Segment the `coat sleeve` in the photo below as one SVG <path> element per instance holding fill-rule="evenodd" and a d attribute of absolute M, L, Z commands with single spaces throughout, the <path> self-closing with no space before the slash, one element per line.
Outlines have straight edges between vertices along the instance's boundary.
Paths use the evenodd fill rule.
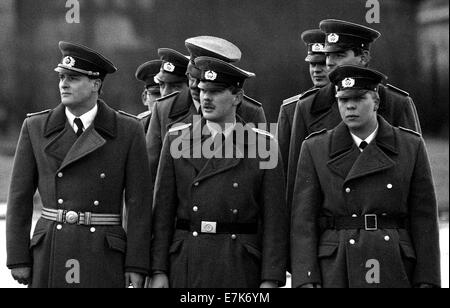
<path fill-rule="evenodd" d="M 13 268 L 23 266 L 32 266 L 32 258 L 29 250 L 31 225 L 33 212 L 33 197 L 37 189 L 38 175 L 37 165 L 29 133 L 28 118 L 23 123 L 15 156 L 12 174 L 7 205 L 6 226 L 7 256 L 7 264 L 8 268 Z"/>
<path fill-rule="evenodd" d="M 278 281 L 280 286 L 285 285 L 286 279 L 287 262 L 289 245 L 288 241 L 289 237 L 289 220 L 286 205 L 284 198 L 284 190 L 285 192 L 283 169 L 281 163 L 281 159 L 277 142 L 271 138 L 270 153 L 277 156 L 277 165 L 273 168 L 265 170 L 261 189 L 263 196 L 262 205 L 263 231 L 262 272 L 262 281 L 269 280 Z"/>
<path fill-rule="evenodd" d="M 308 143 L 304 142 L 302 147 L 300 156 L 294 193 L 291 221 L 291 252 L 292 274 L 292 287 L 296 288 L 308 283 L 317 283 L 321 284 L 321 276 L 317 248 L 319 243 L 318 216 L 323 199 L 320 184 Z"/>
<path fill-rule="evenodd" d="M 410 187 L 409 199 L 408 199 L 410 218 L 410 230 L 416 253 L 417 260 L 415 270 L 413 281 L 414 285 L 425 283 L 440 286 L 440 261 L 439 238 L 439 229 L 438 222 L 437 205 L 430 165 L 423 140 L 421 140 Z"/>
<path fill-rule="evenodd" d="M 398 125 L 412 130 L 417 132 L 420 134 L 422 133 L 419 119 L 416 107 L 411 97 L 407 96 L 406 99 L 405 106 L 403 112 L 400 116 L 400 119 Z"/>
<path fill-rule="evenodd" d="M 286 113 L 286 108 L 281 106 L 277 124 L 277 128 L 276 137 L 279 144 L 284 171 L 285 176 L 287 174 L 288 162 L 290 144 L 291 132 L 292 127 L 287 114 Z"/>
<path fill-rule="evenodd" d="M 151 201 L 152 193 L 152 189 L 149 185 L 150 181 L 150 175 L 146 153 L 144 132 L 140 123 L 136 123 L 136 127 L 133 136 L 134 136 L 128 153 L 125 177 L 125 201 L 128 212 L 127 223 L 127 250 L 125 264 L 125 270 L 131 272 L 137 272 L 147 274 L 150 269 L 150 254 L 151 232 L 152 208 Z"/>
<path fill-rule="evenodd" d="M 169 269 L 169 250 L 172 240 L 174 232 L 174 228 L 177 206 L 177 192 L 175 171 L 174 160 L 170 152 L 170 146 L 169 133 L 167 133 L 165 138 L 155 185 L 155 190 L 153 203 L 154 205 L 154 216 L 153 233 L 154 235 L 152 247 L 152 272 L 159 271 L 168 273 Z"/>
<path fill-rule="evenodd" d="M 306 134 L 308 133 L 301 106 L 301 104 L 297 104 L 294 115 L 291 133 L 289 153 L 288 157 L 287 178 L 286 197 L 288 209 L 291 209 L 294 190 L 294 186 L 297 173 L 297 168 L 301 147 L 303 142 L 308 135 Z"/>
<path fill-rule="evenodd" d="M 146 134 L 146 142 L 149 165 L 151 177 L 151 188 L 153 191 L 155 181 L 162 147 L 162 143 L 164 136 L 161 136 L 161 126 L 159 114 L 158 109 L 158 102 L 154 104 L 148 130 Z"/>

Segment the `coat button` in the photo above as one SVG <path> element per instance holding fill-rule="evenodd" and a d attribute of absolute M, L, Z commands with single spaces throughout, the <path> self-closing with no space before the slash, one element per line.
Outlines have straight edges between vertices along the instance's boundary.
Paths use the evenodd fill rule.
<path fill-rule="evenodd" d="M 236 188 L 240 187 L 239 186 L 239 184 L 237 183 L 233 183 L 233 187 Z"/>
<path fill-rule="evenodd" d="M 199 182 L 195 182 L 194 185 L 196 187 L 200 186 L 199 185 Z"/>
<path fill-rule="evenodd" d="M 62 205 L 64 202 L 64 200 L 62 199 L 58 199 L 58 204 Z"/>
<path fill-rule="evenodd" d="M 56 228 L 58 229 L 56 230 L 61 230 L 62 229 L 62 225 L 60 224 L 58 224 Z"/>
<path fill-rule="evenodd" d="M 346 193 L 350 193 L 351 191 L 351 189 L 350 188 L 346 188 L 345 191 Z"/>
<path fill-rule="evenodd" d="M 353 245 L 357 242 L 353 239 L 350 239 L 349 242 L 352 246 Z"/>
<path fill-rule="evenodd" d="M 64 177 L 63 176 L 63 173 L 61 172 L 60 172 L 56 175 L 60 178 Z"/>
<path fill-rule="evenodd" d="M 196 231 L 194 231 L 193 234 L 194 237 L 197 237 L 198 236 L 198 232 Z"/>
<path fill-rule="evenodd" d="M 100 178 L 105 179 L 106 178 L 106 174 L 105 173 L 101 173 L 100 176 Z"/>
<path fill-rule="evenodd" d="M 352 214 L 353 219 L 354 218 L 358 217 L 357 214 Z"/>
<path fill-rule="evenodd" d="M 96 231 L 95 227 L 91 227 L 90 230 L 91 233 L 94 233 Z"/>
<path fill-rule="evenodd" d="M 239 211 L 237 210 L 239 209 L 233 209 L 232 213 L 235 215 L 237 215 Z"/>
<path fill-rule="evenodd" d="M 194 212 L 197 212 L 198 211 L 198 207 L 196 206 L 194 206 L 193 209 Z"/>
<path fill-rule="evenodd" d="M 236 234 L 232 234 L 231 237 L 232 240 L 236 240 L 237 239 L 237 235 Z"/>
<path fill-rule="evenodd" d="M 94 206 L 98 206 L 100 203 L 99 201 L 94 201 Z"/>
<path fill-rule="evenodd" d="M 393 187 L 393 185 L 389 183 L 388 185 L 387 183 L 387 188 L 390 189 L 394 188 Z"/>
<path fill-rule="evenodd" d="M 309 270 L 307 274 L 309 278 L 310 276 L 311 278 L 311 272 Z"/>
<path fill-rule="evenodd" d="M 385 241 L 389 241 L 390 239 L 390 237 L 389 236 L 385 236 L 384 239 Z"/>

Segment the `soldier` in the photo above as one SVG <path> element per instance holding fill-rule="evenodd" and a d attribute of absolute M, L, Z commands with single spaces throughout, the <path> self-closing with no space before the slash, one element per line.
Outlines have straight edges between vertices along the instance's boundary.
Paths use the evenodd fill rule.
<path fill-rule="evenodd" d="M 154 244 L 152 258 L 153 277 L 152 287 L 197 288 L 243 288 L 276 287 L 285 285 L 288 231 L 288 219 L 283 194 L 283 171 L 276 141 L 267 132 L 245 126 L 237 115 L 236 110 L 243 98 L 243 82 L 254 75 L 218 59 L 207 57 L 198 57 L 194 63 L 202 72 L 199 88 L 203 118 L 199 121 L 172 128 L 165 138 L 155 189 L 154 232 Z M 260 155 L 250 156 L 260 143 L 270 146 L 270 155 L 273 159 L 274 165 L 262 168 L 260 164 L 263 160 Z M 213 155 L 209 156 L 202 149 L 199 156 L 191 155 L 198 147 L 209 149 L 208 143 L 214 145 Z M 235 155 L 225 156 L 217 155 L 224 149 Z M 174 151 L 181 140 L 181 157 Z M 248 132 L 247 138 L 237 138 L 244 135 L 243 130 Z"/>
<path fill-rule="evenodd" d="M 144 63 L 137 68 L 135 75 L 136 79 L 144 82 L 145 86 L 144 90 L 142 94 L 142 103 L 147 106 L 148 110 L 137 115 L 140 120 L 144 126 L 145 132 L 147 132 L 149 125 L 151 116 L 151 112 L 154 104 L 157 99 L 161 97 L 160 91 L 159 84 L 155 82 L 154 78 L 159 72 L 162 64 L 162 60 L 153 60 Z"/>
<path fill-rule="evenodd" d="M 100 54 L 84 46 L 60 41 L 59 46 L 63 56 L 62 62 L 54 69 L 59 73 L 61 102 L 55 109 L 28 115 L 24 122 L 18 144 L 9 192 L 6 227 L 7 247 L 7 265 L 15 279 L 20 283 L 36 287 L 126 287 L 131 284 L 135 287 L 141 287 L 145 276 L 149 270 L 149 259 L 151 228 L 151 195 L 145 183 L 150 182 L 143 127 L 135 117 L 112 109 L 98 97 L 106 75 L 118 70 L 111 62 Z M 42 212 L 30 242 L 30 233 L 33 211 L 33 195 L 38 188 L 43 204 Z M 124 199 L 128 212 L 127 235 L 123 229 L 121 216 Z"/>
<path fill-rule="evenodd" d="M 378 114 L 380 103 L 379 91 L 381 82 L 386 77 L 377 71 L 352 65 L 339 66 L 330 75 L 330 81 L 336 86 L 339 111 L 343 120 L 333 131 L 324 129 L 308 136 L 302 146 L 295 187 L 292 214 L 291 239 L 293 287 L 309 287 L 316 286 L 345 288 L 396 287 L 421 287 L 440 286 L 439 236 L 436 200 L 430 167 L 423 139 L 419 133 L 402 127 L 396 128 L 392 126 Z"/>
<path fill-rule="evenodd" d="M 194 63 L 194 59 L 199 56 L 208 56 L 217 58 L 227 62 L 235 62 L 240 60 L 241 56 L 241 51 L 233 44 L 223 39 L 209 36 L 201 36 L 187 39 L 185 44 L 190 53 L 191 59 L 188 64 L 187 73 L 189 80 L 189 89 L 179 92 L 175 92 L 167 96 L 160 98 L 154 105 L 152 118 L 150 124 L 146 137 L 147 145 L 147 150 L 149 158 L 152 183 L 155 181 L 164 136 L 171 127 L 178 123 L 191 123 L 193 115 L 201 114 L 199 99 L 199 95 L 200 91 L 198 85 L 201 73 Z M 246 96 L 244 98 L 237 109 L 237 114 L 247 123 L 266 123 L 266 119 L 261 104 Z"/>
<path fill-rule="evenodd" d="M 163 62 L 161 66 L 160 71 L 155 77 L 155 81 L 159 84 L 161 96 L 163 97 L 173 93 L 185 90 L 188 88 L 188 81 L 186 75 L 186 71 L 189 60 L 189 57 L 186 56 L 175 50 L 167 48 L 158 48 L 158 54 Z"/>
<path fill-rule="evenodd" d="M 289 149 L 291 135 L 292 123 L 295 111 L 296 104 L 302 96 L 307 95 L 312 89 L 321 88 L 329 83 L 326 62 L 326 57 L 324 51 L 325 34 L 319 29 L 305 30 L 301 35 L 301 38 L 306 45 L 308 50 L 308 53 L 305 61 L 309 63 L 309 70 L 311 79 L 313 84 L 313 88 L 292 97 L 284 100 L 279 112 L 277 132 L 277 139 L 279 143 L 280 149 L 282 155 L 285 174 L 287 173 Z"/>
<path fill-rule="evenodd" d="M 293 190 L 296 175 L 298 159 L 302 142 L 311 133 L 325 128 L 331 129 L 338 125 L 342 120 L 339 113 L 335 97 L 335 87 L 330 84 L 322 88 L 314 90 L 303 96 L 297 105 L 293 121 L 294 125 L 291 132 L 291 138 L 287 177 L 287 192 L 288 206 L 291 207 Z M 344 21 L 331 19 L 320 22 L 320 28 L 326 35 L 325 49 L 327 64 L 329 71 L 339 65 L 351 64 L 366 67 L 370 60 L 370 46 L 381 34 L 376 30 L 360 25 Z M 380 106 L 379 113 L 393 126 L 402 126 L 420 133 L 420 125 L 415 106 L 408 93 L 398 89 L 391 85 L 381 85 L 379 90 L 380 100 Z"/>

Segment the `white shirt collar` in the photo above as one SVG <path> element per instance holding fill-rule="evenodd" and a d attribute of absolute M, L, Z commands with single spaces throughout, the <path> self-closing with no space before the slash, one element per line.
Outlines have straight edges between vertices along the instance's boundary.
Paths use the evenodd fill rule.
<path fill-rule="evenodd" d="M 374 139 L 375 138 L 378 131 L 378 123 L 377 126 L 375 130 L 364 140 L 361 139 L 357 136 L 352 133 L 350 133 L 356 145 L 361 152 L 364 151 L 358 146 L 362 143 L 361 142 L 365 141 L 368 144 L 370 144 Z"/>
<path fill-rule="evenodd" d="M 85 131 L 93 123 L 98 111 L 98 105 L 96 104 L 92 109 L 79 117 L 83 124 Z M 76 132 L 78 131 L 78 127 L 74 124 L 74 121 L 77 117 L 70 112 L 68 108 L 65 108 L 65 113 L 70 125 L 74 130 Z"/>
<path fill-rule="evenodd" d="M 200 102 L 197 101 L 193 99 L 193 102 L 195 107 L 197 111 L 197 113 L 198 113 L 201 107 L 201 106 Z"/>
<path fill-rule="evenodd" d="M 236 121 L 235 119 L 234 123 L 226 123 L 225 126 L 225 130 L 222 130 L 221 126 L 218 124 L 208 120 L 207 119 L 206 124 L 211 133 L 213 139 L 219 133 L 223 133 L 226 139 L 230 134 L 231 134 L 234 129 L 236 125 Z"/>

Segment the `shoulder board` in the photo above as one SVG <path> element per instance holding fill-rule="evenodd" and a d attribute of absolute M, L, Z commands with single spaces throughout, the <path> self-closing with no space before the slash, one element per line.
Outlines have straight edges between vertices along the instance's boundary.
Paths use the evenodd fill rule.
<path fill-rule="evenodd" d="M 315 87 L 317 88 L 312 88 L 306 91 L 301 94 L 300 95 L 299 99 L 303 99 L 310 96 L 311 95 L 315 93 L 321 89 L 319 88 Z"/>
<path fill-rule="evenodd" d="M 392 90 L 396 92 L 406 96 L 410 96 L 411 95 L 407 92 L 390 84 L 387 84 L 387 87 Z"/>
<path fill-rule="evenodd" d="M 398 128 L 402 130 L 413 134 L 417 136 L 421 137 L 421 134 L 413 130 L 400 126 Z"/>
<path fill-rule="evenodd" d="M 134 119 L 138 119 L 138 117 L 129 113 L 119 110 L 118 112 L 121 114 L 125 115 Z"/>
<path fill-rule="evenodd" d="M 43 111 L 32 113 L 27 113 L 27 115 L 25 116 L 30 117 L 43 114 L 49 113 L 51 110 L 52 109 L 48 109 Z"/>
<path fill-rule="evenodd" d="M 270 137 L 270 138 L 274 138 L 274 136 L 268 132 L 267 131 L 255 128 L 252 128 L 253 131 L 259 134 Z"/>
<path fill-rule="evenodd" d="M 245 100 L 256 105 L 260 107 L 262 106 L 262 104 L 254 99 L 249 97 L 246 95 L 244 95 L 244 100 Z"/>
<path fill-rule="evenodd" d="M 306 140 L 318 135 L 325 133 L 328 130 L 326 129 L 322 129 L 322 130 L 314 132 L 307 136 L 305 139 Z"/>
<path fill-rule="evenodd" d="M 183 130 L 190 127 L 193 124 L 191 123 L 187 123 L 189 124 L 185 124 L 177 126 L 170 128 L 168 132 L 170 133 L 178 131 Z"/>
<path fill-rule="evenodd" d="M 298 94 L 298 95 L 291 97 L 287 99 L 283 100 L 283 104 L 281 105 L 285 106 L 293 103 L 298 101 L 302 94 Z"/>
<path fill-rule="evenodd" d="M 151 111 L 149 110 L 146 111 L 141 113 L 136 116 L 139 119 L 143 119 L 151 115 Z"/>
<path fill-rule="evenodd" d="M 174 96 L 178 95 L 180 92 L 181 91 L 176 91 L 174 92 L 169 94 L 165 96 L 161 97 L 157 99 L 156 100 L 156 101 L 160 101 L 165 100 Z"/>

